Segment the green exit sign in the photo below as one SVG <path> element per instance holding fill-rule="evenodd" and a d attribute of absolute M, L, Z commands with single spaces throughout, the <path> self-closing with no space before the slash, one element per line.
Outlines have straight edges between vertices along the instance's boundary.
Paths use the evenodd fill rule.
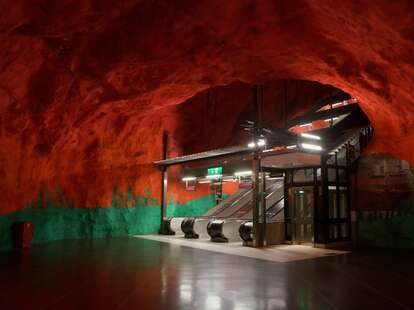
<path fill-rule="evenodd" d="M 219 167 L 211 167 L 207 169 L 207 175 L 217 175 L 222 174 L 222 166 L 217 166 Z"/>

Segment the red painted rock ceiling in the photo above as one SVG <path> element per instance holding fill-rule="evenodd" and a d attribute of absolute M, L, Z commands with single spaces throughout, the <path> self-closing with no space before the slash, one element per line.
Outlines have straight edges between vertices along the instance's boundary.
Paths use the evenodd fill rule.
<path fill-rule="evenodd" d="M 151 162 L 161 157 L 161 133 L 166 129 L 172 137 L 172 154 L 203 149 L 191 133 L 197 125 L 207 128 L 212 122 L 202 123 L 203 110 L 192 111 L 190 98 L 201 92 L 202 100 L 207 100 L 207 89 L 231 84 L 226 91 L 216 90 L 209 98 L 226 107 L 224 128 L 214 127 L 220 138 L 209 142 L 208 128 L 202 141 L 213 146 L 232 142 L 234 129 L 249 100 L 250 90 L 243 82 L 270 85 L 282 79 L 314 81 L 339 88 L 358 98 L 363 109 L 372 121 L 376 134 L 368 152 L 385 152 L 414 163 L 414 95 L 412 90 L 414 79 L 414 11 L 413 1 L 216 1 L 73 1 L 0 1 L 0 190 L 3 196 L 0 205 L 0 213 L 23 208 L 25 203 L 35 195 L 41 183 L 51 189 L 62 188 L 67 196 L 75 197 L 80 206 L 103 204 L 110 200 L 112 187 L 132 184 L 137 192 L 149 186 L 156 192 L 160 178 Z M 300 102 L 291 112 L 301 107 Z M 232 114 L 234 106 L 239 112 Z"/>

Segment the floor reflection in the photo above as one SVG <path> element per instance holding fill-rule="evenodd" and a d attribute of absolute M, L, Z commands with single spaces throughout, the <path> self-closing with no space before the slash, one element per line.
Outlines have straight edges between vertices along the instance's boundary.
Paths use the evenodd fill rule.
<path fill-rule="evenodd" d="M 35 247 L 27 254 L 0 253 L 0 309 L 207 309 L 232 309 L 236 310 L 251 309 L 393 309 L 414 307 L 410 294 L 414 276 L 412 265 L 413 253 L 393 253 L 378 251 L 360 252 L 339 256 L 313 259 L 288 263 L 278 263 L 218 253 L 141 239 L 120 238 L 109 240 L 53 242 Z"/>

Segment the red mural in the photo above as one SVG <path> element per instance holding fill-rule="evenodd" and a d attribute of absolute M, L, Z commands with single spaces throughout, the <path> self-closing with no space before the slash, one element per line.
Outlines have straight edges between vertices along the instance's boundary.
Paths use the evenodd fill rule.
<path fill-rule="evenodd" d="M 1 3 L 0 78 L 0 190 L 3 194 L 0 204 L 0 215 L 24 208 L 26 203 L 35 197 L 42 183 L 49 193 L 60 190 L 73 199 L 78 207 L 104 206 L 110 203 L 113 187 L 125 190 L 131 185 L 136 195 L 150 190 L 153 198 L 158 198 L 161 177 L 152 162 L 161 158 L 161 136 L 164 131 L 169 132 L 171 157 L 244 141 L 237 122 L 249 117 L 251 97 L 250 83 L 264 84 L 266 116 L 277 125 L 305 110 L 312 102 L 330 91 L 329 87 L 307 82 L 290 82 L 286 101 L 282 79 L 314 81 L 344 90 L 360 101 L 360 105 L 373 123 L 375 136 L 367 152 L 384 152 L 414 164 L 414 96 L 411 90 L 414 80 L 414 18 L 406 15 L 414 9 L 413 1 L 393 2 L 382 0 L 362 5 L 349 1 L 336 2 L 322 1 L 192 1 L 188 2 L 133 0 L 116 3 L 109 1 L 18 1 Z"/>

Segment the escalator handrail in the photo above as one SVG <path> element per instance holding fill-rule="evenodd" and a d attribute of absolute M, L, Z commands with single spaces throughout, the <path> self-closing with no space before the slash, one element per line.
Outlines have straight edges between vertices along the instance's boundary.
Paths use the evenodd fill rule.
<path fill-rule="evenodd" d="M 232 207 L 240 202 L 245 196 L 250 194 L 251 192 L 252 194 L 252 188 L 244 193 L 237 199 L 233 201 L 233 202 L 228 205 L 221 208 L 211 215 L 214 217 L 218 216 L 218 215 L 226 210 L 231 207 Z"/>
<path fill-rule="evenodd" d="M 279 200 L 266 210 L 266 216 L 267 214 L 270 210 L 271 209 L 275 207 L 276 207 L 276 205 L 280 203 L 284 198 L 284 196 L 282 196 Z M 270 217 L 275 217 L 277 215 L 284 209 L 284 205 L 280 207 L 278 211 L 277 209 L 277 212 L 272 216 Z"/>
<path fill-rule="evenodd" d="M 207 215 L 208 217 L 215 216 L 216 213 L 217 215 L 217 212 L 220 212 L 226 208 L 232 205 L 238 197 L 240 197 L 246 193 L 247 192 L 243 190 L 245 189 L 239 189 L 237 192 L 232 195 L 231 195 L 225 199 L 217 205 L 212 208 L 213 209 L 217 209 L 211 214 Z M 208 212 L 209 211 L 205 212 L 208 213 Z"/>

